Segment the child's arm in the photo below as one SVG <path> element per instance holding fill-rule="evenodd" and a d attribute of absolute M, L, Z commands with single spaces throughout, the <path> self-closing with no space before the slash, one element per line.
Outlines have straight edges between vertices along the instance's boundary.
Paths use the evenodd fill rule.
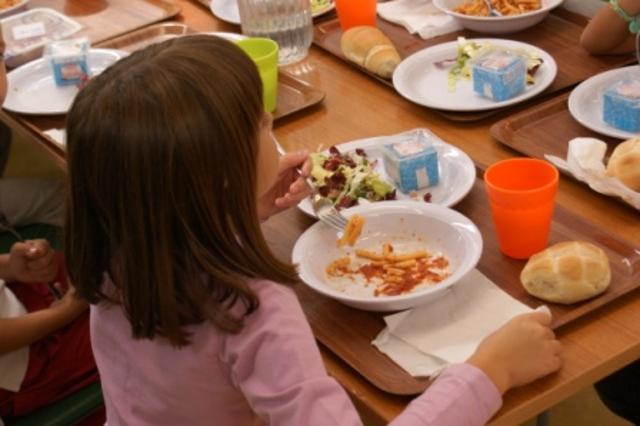
<path fill-rule="evenodd" d="M 71 286 L 63 298 L 53 303 L 49 308 L 33 312 L 14 318 L 0 318 L 0 355 L 29 345 L 63 327 L 71 322 L 87 309 L 88 305 L 84 302 L 76 299 L 74 290 Z"/>
<path fill-rule="evenodd" d="M 634 35 L 629 32 L 629 23 L 625 22 L 609 4 L 605 4 L 589 23 L 583 32 L 580 41 L 581 46 L 593 54 L 615 54 L 628 53 L 634 51 L 635 47 Z M 640 0 L 618 0 L 618 4 L 622 10 L 626 12 L 629 16 L 634 17 L 640 13 Z"/>
<path fill-rule="evenodd" d="M 228 335 L 222 359 L 229 367 L 234 385 L 240 389 L 255 412 L 272 424 L 317 426 L 334 425 L 349 426 L 362 424 L 355 409 L 344 391 L 335 380 L 327 375 L 311 331 L 295 297 L 289 289 L 273 284 L 259 284 L 255 288 L 260 299 L 260 308 L 246 319 L 244 329 L 238 335 Z M 417 426 L 484 425 L 501 406 L 501 394 L 508 389 L 528 382 L 558 369 L 560 365 L 558 353 L 560 347 L 548 325 L 550 318 L 547 314 L 535 313 L 517 317 L 484 341 L 469 362 L 452 366 L 422 395 L 415 399 L 404 412 L 392 422 L 392 426 Z"/>

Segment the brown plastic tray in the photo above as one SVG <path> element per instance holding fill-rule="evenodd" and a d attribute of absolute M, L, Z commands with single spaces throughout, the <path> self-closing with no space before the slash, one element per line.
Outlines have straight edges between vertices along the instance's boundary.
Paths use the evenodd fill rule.
<path fill-rule="evenodd" d="M 501 143 L 521 153 L 531 157 L 544 159 L 545 154 L 566 158 L 568 147 L 568 142 L 572 139 L 578 137 L 592 137 L 606 141 L 610 152 L 620 140 L 601 135 L 583 126 L 572 117 L 568 108 L 568 99 L 571 93 L 566 93 L 530 108 L 509 116 L 495 123 L 490 130 L 492 136 Z"/>
<path fill-rule="evenodd" d="M 278 92 L 277 107 L 273 114 L 275 120 L 288 116 L 313 105 L 320 103 L 325 98 L 325 93 L 281 70 L 278 77 Z M 99 44 L 100 47 L 124 50 L 130 52 L 141 49 L 152 44 L 189 34 L 196 34 L 193 30 L 184 24 L 173 22 L 156 24 L 110 40 Z"/>
<path fill-rule="evenodd" d="M 577 23 L 574 15 L 566 11 L 558 14 L 550 14 L 542 23 L 521 32 L 502 36 L 506 38 L 531 44 L 544 50 L 553 56 L 558 66 L 558 73 L 553 84 L 542 93 L 550 94 L 572 86 L 598 73 L 634 62 L 631 55 L 611 56 L 592 56 L 577 45 L 584 26 Z M 496 37 L 465 30 L 425 40 L 408 32 L 402 27 L 378 18 L 377 25 L 394 43 L 401 57 L 404 58 L 424 48 L 455 40 L 460 36 L 471 38 L 494 38 Z M 340 48 L 340 40 L 342 33 L 338 19 L 331 19 L 316 25 L 314 29 L 314 44 L 350 64 L 361 71 L 384 84 L 393 87 L 392 82 L 376 75 L 346 59 Z M 475 112 L 463 112 L 437 111 L 448 118 L 455 121 L 475 121 L 504 112 L 505 108 L 487 111 Z"/>
<path fill-rule="evenodd" d="M 41 8 L 48 8 L 58 11 L 80 23 L 83 27 L 74 37 L 87 36 L 92 44 L 96 44 L 108 39 L 133 31 L 137 29 L 172 17 L 178 14 L 182 9 L 172 0 L 38 0 L 29 0 L 28 9 Z M 35 48 L 16 57 L 12 58 L 10 66 L 15 67 L 38 58 L 42 55 L 43 47 Z"/>
<path fill-rule="evenodd" d="M 546 155 L 552 155 L 565 159 L 568 152 L 568 142 L 572 139 L 578 137 L 592 137 L 607 142 L 607 158 L 621 140 L 599 134 L 583 126 L 572 117 L 568 108 L 568 100 L 570 93 L 566 93 L 523 111 L 507 117 L 495 123 L 490 130 L 492 136 L 501 143 L 520 153 L 530 157 L 544 159 Z M 617 197 L 610 197 L 627 206 L 629 205 Z"/>
<path fill-rule="evenodd" d="M 428 385 L 428 380 L 415 378 L 411 376 L 373 346 L 371 342 L 384 327 L 383 315 L 354 309 L 319 294 L 301 283 L 295 289 L 316 337 L 319 341 L 379 389 L 393 394 L 410 395 L 422 392 Z M 553 327 L 558 328 L 603 306 L 640 286 L 640 256 L 633 245 L 618 238 L 560 206 L 555 209 L 549 244 L 570 240 L 580 240 L 594 242 L 607 253 L 612 265 L 612 280 L 610 288 L 600 296 L 588 301 L 568 306 L 547 303 L 553 315 Z M 478 177 L 470 194 L 455 208 L 474 222 L 479 228 L 484 240 L 483 253 L 477 268 L 513 297 L 532 307 L 545 303 L 528 295 L 519 283 L 519 275 L 526 261 L 511 259 L 501 254 L 498 247 L 489 208 L 482 181 Z M 282 230 L 269 229 L 266 225 L 266 239 L 282 241 Z M 279 254 L 290 253 L 291 248 L 280 246 L 273 247 Z M 300 232 L 309 223 L 305 221 L 297 224 Z M 293 241 L 297 238 L 292 234 L 289 239 Z M 296 223 L 296 218 L 287 222 Z"/>
<path fill-rule="evenodd" d="M 172 17 L 178 14 L 181 10 L 180 6 L 173 0 L 36 0 L 30 0 L 29 8 L 47 7 L 58 11 L 81 23 L 84 27 L 78 35 L 87 35 L 92 43 L 97 43 L 136 30 L 140 28 Z"/>

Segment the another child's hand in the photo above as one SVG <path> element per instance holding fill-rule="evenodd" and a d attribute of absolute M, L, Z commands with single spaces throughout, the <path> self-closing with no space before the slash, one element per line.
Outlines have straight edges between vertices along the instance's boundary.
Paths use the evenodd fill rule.
<path fill-rule="evenodd" d="M 40 239 L 15 243 L 11 248 L 9 259 L 10 280 L 18 281 L 27 283 L 48 282 L 52 280 L 56 277 L 58 270 L 58 263 L 54 251 L 46 240 Z"/>
<path fill-rule="evenodd" d="M 303 178 L 298 175 L 296 168 L 301 166 L 303 176 L 308 176 L 311 168 L 311 164 L 306 150 L 301 152 L 287 154 L 281 157 L 279 161 L 278 177 L 275 184 L 258 200 L 258 215 L 261 220 L 265 220 L 273 215 L 296 205 L 303 199 L 308 196 L 310 192 Z"/>
<path fill-rule="evenodd" d="M 83 300 L 77 298 L 75 289 L 69 282 L 68 289 L 61 299 L 55 300 L 49 308 L 58 310 L 62 313 L 68 321 L 72 321 L 81 314 L 89 307 L 88 303 Z"/>
<path fill-rule="evenodd" d="M 559 369 L 561 365 L 561 345 L 550 328 L 551 318 L 549 314 L 541 312 L 536 312 L 518 316 L 514 318 L 498 330 L 483 340 L 473 355 L 467 362 L 484 371 L 497 387 L 501 394 L 512 388 L 526 384 Z"/>

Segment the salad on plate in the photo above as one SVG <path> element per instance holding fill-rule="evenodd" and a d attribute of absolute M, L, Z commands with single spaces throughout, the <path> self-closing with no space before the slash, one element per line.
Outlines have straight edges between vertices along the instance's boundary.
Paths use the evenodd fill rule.
<path fill-rule="evenodd" d="M 332 6 L 332 0 L 311 0 L 311 10 L 313 14 L 315 14 L 324 11 Z"/>
<path fill-rule="evenodd" d="M 347 208 L 359 204 L 361 200 L 371 201 L 396 200 L 396 191 L 395 187 L 383 179 L 375 170 L 378 160 L 370 161 L 365 151 L 361 149 L 346 153 L 341 153 L 335 146 L 330 148 L 328 153 L 317 153 L 311 154 L 312 166 L 311 177 L 320 195 L 331 200 L 338 209 Z"/>

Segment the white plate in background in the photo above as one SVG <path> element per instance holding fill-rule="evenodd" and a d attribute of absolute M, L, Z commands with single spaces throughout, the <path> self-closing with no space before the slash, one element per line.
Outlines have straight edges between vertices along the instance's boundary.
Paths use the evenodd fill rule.
<path fill-rule="evenodd" d="M 584 81 L 572 90 L 568 102 L 568 107 L 572 117 L 582 125 L 598 133 L 608 136 L 620 139 L 629 139 L 640 136 L 640 133 L 634 133 L 615 128 L 604 122 L 603 117 L 603 95 L 606 90 L 616 82 L 628 78 L 640 79 L 640 67 L 636 65 L 620 68 L 604 72 L 596 75 Z"/>
<path fill-rule="evenodd" d="M 557 65 L 552 56 L 543 50 L 529 44 L 505 39 L 468 39 L 468 41 L 487 42 L 494 46 L 503 47 L 510 49 L 520 49 L 536 51 L 543 61 L 535 75 L 535 83 L 526 87 L 524 92 L 513 98 L 503 101 L 497 102 L 474 93 L 472 79 L 459 79 L 456 84 L 454 92 L 449 90 L 448 79 L 449 68 L 440 69 L 434 64 L 441 61 L 457 58 L 458 41 L 454 41 L 435 45 L 419 51 L 404 59 L 395 70 L 393 76 L 393 84 L 398 93 L 407 99 L 420 105 L 432 108 L 451 111 L 481 111 L 499 108 L 519 103 L 531 98 L 545 90 L 554 80 L 557 73 Z"/>
<path fill-rule="evenodd" d="M 240 25 L 240 17 L 237 0 L 212 0 L 210 4 L 210 9 L 214 16 L 226 22 L 238 25 Z M 312 13 L 313 18 L 324 14 L 334 9 L 335 5 L 332 0 L 329 5 Z"/>
<path fill-rule="evenodd" d="M 13 112 L 31 115 L 55 115 L 66 114 L 70 108 L 79 89 L 75 86 L 59 87 L 55 85 L 53 74 L 49 64 L 45 59 L 41 58 L 16 68 L 7 74 L 8 86 L 7 96 L 3 108 Z M 97 75 L 128 54 L 124 51 L 109 49 L 91 49 L 89 53 L 89 64 L 91 77 Z"/>

